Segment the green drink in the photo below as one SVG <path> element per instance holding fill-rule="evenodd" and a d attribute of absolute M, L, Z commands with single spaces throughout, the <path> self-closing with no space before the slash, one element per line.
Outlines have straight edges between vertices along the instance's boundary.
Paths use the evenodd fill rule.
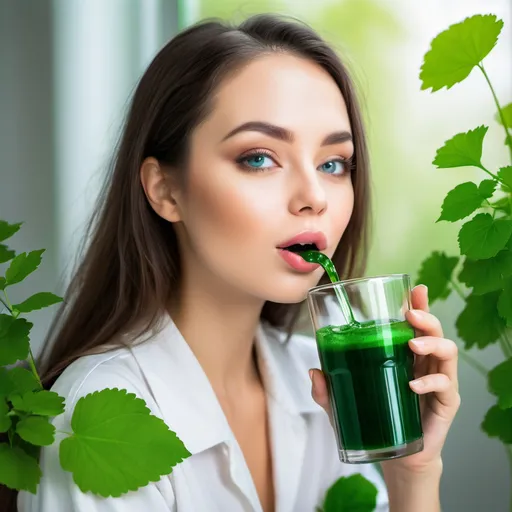
<path fill-rule="evenodd" d="M 329 326 L 319 329 L 316 334 L 321 364 L 328 383 L 333 411 L 333 419 L 344 450 L 371 451 L 403 446 L 422 438 L 418 396 L 410 389 L 408 382 L 413 380 L 413 354 L 407 343 L 414 335 L 414 331 L 406 321 L 399 321 L 388 323 L 369 321 L 356 326 L 333 327 Z"/>
<path fill-rule="evenodd" d="M 409 382 L 414 379 L 414 355 L 407 342 L 415 336 L 414 330 L 405 319 L 405 314 L 410 308 L 410 278 L 405 273 L 371 278 L 363 278 L 337 282 L 312 288 L 308 294 L 308 306 L 316 337 L 321 364 L 327 383 L 340 460 L 351 463 L 375 462 L 410 455 L 423 449 L 423 438 L 418 395 L 411 390 Z"/>

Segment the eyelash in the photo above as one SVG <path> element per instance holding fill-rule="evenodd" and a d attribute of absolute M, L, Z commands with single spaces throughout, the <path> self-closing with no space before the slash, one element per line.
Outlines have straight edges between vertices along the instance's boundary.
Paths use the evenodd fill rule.
<path fill-rule="evenodd" d="M 257 168 L 247 165 L 246 161 L 250 158 L 257 156 L 265 156 L 270 158 L 274 160 L 272 153 L 270 151 L 262 149 L 254 150 L 245 153 L 236 159 L 236 163 L 244 170 L 250 172 L 256 173 L 265 171 L 269 169 L 269 167 Z M 339 158 L 332 159 L 325 162 L 322 165 L 329 162 L 336 162 L 341 163 L 344 167 L 344 173 L 337 175 L 332 176 L 341 178 L 347 173 L 353 170 L 354 166 L 353 157 L 347 159 Z"/>

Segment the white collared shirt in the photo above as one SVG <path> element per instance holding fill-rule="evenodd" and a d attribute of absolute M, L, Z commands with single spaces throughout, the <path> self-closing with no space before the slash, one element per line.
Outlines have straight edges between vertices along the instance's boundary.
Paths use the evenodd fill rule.
<path fill-rule="evenodd" d="M 58 446 L 63 435 L 58 434 L 54 444 L 42 449 L 40 462 L 43 475 L 36 495 L 21 491 L 18 500 L 19 512 L 262 512 L 255 486 L 241 450 L 206 375 L 190 348 L 170 318 L 165 316 L 162 329 L 155 331 L 149 340 L 110 352 L 82 357 L 69 366 L 51 388 L 66 399 L 66 412 L 53 420 L 56 430 L 69 432 L 72 413 L 78 399 L 92 392 L 106 388 L 125 389 L 143 399 L 153 414 L 163 419 L 182 441 L 192 455 L 174 468 L 172 473 L 156 482 L 117 498 L 103 498 L 81 491 L 73 482 L 71 473 L 62 470 L 59 463 Z M 339 477 L 359 472 L 378 487 L 377 512 L 389 511 L 386 489 L 380 475 L 372 465 L 350 465 L 339 462 L 334 433 L 326 414 L 312 399 L 308 369 L 320 367 L 315 340 L 295 334 L 287 344 L 284 334 L 264 323 L 259 327 L 256 338 L 256 351 L 267 397 L 276 502 L 276 512 L 314 512 L 323 502 L 326 491 Z"/>

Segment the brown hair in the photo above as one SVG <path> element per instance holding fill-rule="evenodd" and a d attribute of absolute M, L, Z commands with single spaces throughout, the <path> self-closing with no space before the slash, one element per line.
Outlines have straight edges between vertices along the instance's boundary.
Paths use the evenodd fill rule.
<path fill-rule="evenodd" d="M 151 156 L 176 168 L 186 169 L 189 134 L 208 114 L 212 107 L 212 94 L 222 80 L 249 60 L 265 53 L 288 52 L 313 61 L 326 70 L 337 84 L 346 103 L 355 145 L 353 181 L 355 200 L 354 212 L 333 258 L 340 276 L 349 277 L 361 274 L 365 265 L 368 234 L 369 200 L 368 157 L 362 120 L 353 85 L 346 69 L 332 48 L 309 27 L 292 19 L 266 14 L 254 16 L 236 26 L 220 21 L 204 21 L 179 33 L 158 53 L 142 77 L 135 91 L 119 143 L 85 238 L 86 250 L 67 291 L 64 303 L 50 328 L 43 353 L 42 377 L 45 387 L 50 387 L 67 366 L 84 354 L 104 349 L 105 344 L 127 331 L 143 334 L 151 329 L 180 284 L 180 265 L 177 241 L 172 225 L 158 216 L 149 205 L 140 182 L 140 165 L 146 157 Z M 261 318 L 292 333 L 302 305 L 266 302 L 261 313 Z M 0 493 L 0 503 L 12 503 L 10 510 L 15 510 L 15 492 L 7 499 L 5 486 Z"/>

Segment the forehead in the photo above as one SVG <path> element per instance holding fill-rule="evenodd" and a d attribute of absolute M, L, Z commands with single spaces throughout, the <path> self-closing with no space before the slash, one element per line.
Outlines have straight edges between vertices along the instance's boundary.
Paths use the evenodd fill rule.
<path fill-rule="evenodd" d="M 350 130 L 350 125 L 344 99 L 336 83 L 324 69 L 312 61 L 292 55 L 275 53 L 253 59 L 223 81 L 216 92 L 210 121 L 225 125 L 239 124 L 248 120 L 263 120 L 287 127 L 294 130 L 319 128 L 324 131 L 331 128 Z"/>

